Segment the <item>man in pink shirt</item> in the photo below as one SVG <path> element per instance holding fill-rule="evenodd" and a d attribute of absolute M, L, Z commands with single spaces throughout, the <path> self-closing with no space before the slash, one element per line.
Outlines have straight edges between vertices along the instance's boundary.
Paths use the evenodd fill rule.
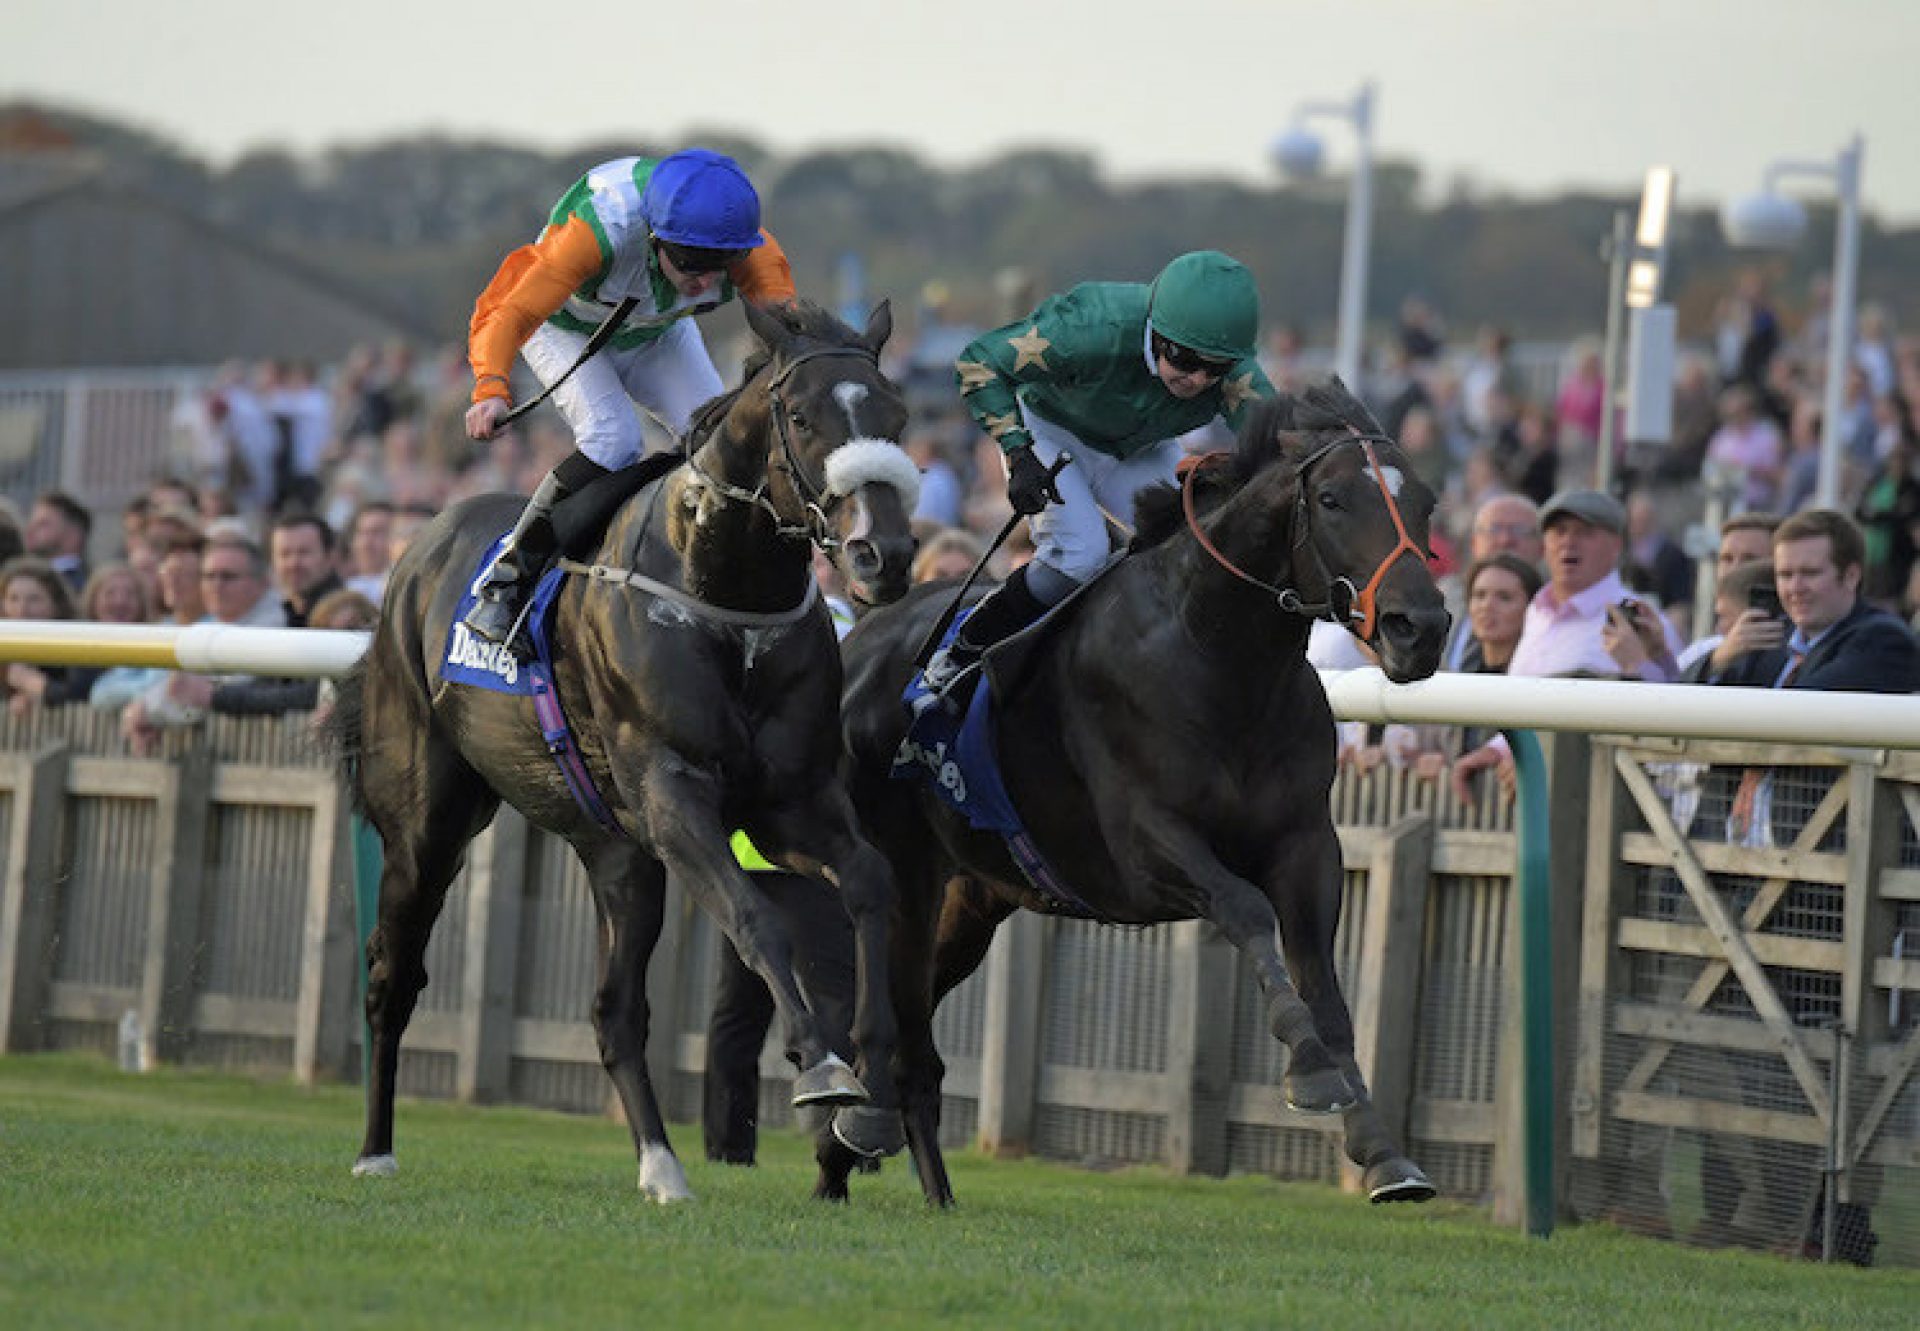
<path fill-rule="evenodd" d="M 1554 495 L 1541 512 L 1547 581 L 1528 606 L 1522 633 L 1506 672 L 1510 675 L 1540 677 L 1592 676 L 1618 679 L 1619 667 L 1602 642 L 1602 629 L 1630 595 L 1617 573 L 1625 540 L 1626 514 L 1618 500 L 1595 490 L 1570 490 Z M 1455 788 L 1467 799 L 1469 778 L 1485 768 L 1498 766 L 1503 784 L 1511 782 L 1511 757 L 1503 737 L 1498 737 L 1455 762 Z M 1665 632 L 1669 657 L 1680 645 L 1662 616 L 1653 615 Z M 1648 678 L 1663 678 L 1643 665 L 1642 674 Z"/>

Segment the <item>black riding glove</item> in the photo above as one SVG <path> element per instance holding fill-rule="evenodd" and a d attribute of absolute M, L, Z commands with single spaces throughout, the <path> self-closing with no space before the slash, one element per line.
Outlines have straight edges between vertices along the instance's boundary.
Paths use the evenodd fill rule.
<path fill-rule="evenodd" d="M 1010 502 L 1017 513 L 1030 516 L 1038 513 L 1050 502 L 1061 502 L 1053 476 L 1035 454 L 1031 446 L 1021 446 L 1008 454 L 1010 469 L 1007 491 Z"/>

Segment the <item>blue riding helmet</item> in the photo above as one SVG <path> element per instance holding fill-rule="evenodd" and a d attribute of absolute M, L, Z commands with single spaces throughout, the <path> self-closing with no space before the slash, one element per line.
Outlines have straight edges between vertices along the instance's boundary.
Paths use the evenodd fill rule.
<path fill-rule="evenodd" d="M 687 149 L 660 160 L 649 174 L 640 205 L 654 235 L 660 240 L 677 245 L 710 250 L 742 250 L 761 247 L 759 197 L 741 167 L 732 158 L 706 149 Z"/>

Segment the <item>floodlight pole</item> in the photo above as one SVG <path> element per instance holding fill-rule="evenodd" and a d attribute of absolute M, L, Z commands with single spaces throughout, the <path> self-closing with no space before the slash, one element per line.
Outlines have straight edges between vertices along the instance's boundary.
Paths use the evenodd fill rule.
<path fill-rule="evenodd" d="M 1350 102 L 1312 102 L 1301 105 L 1295 113 L 1296 123 L 1317 115 L 1347 120 L 1355 128 L 1356 152 L 1344 222 L 1343 249 L 1336 334 L 1335 371 L 1354 392 L 1360 391 L 1368 277 L 1373 185 L 1373 122 L 1376 87 L 1371 82 L 1364 84 Z"/>
<path fill-rule="evenodd" d="M 1828 509 L 1838 505 L 1846 383 L 1852 357 L 1858 286 L 1860 203 L 1864 141 L 1857 133 L 1832 161 L 1784 161 L 1771 164 L 1765 172 L 1762 199 L 1778 199 L 1777 181 L 1788 176 L 1814 177 L 1832 182 L 1837 201 L 1832 286 L 1829 313 L 1826 377 L 1822 410 L 1822 432 L 1814 505 Z"/>
<path fill-rule="evenodd" d="M 1610 492 L 1613 478 L 1620 348 L 1624 321 L 1623 312 L 1628 266 L 1634 245 L 1630 215 L 1624 209 L 1615 211 L 1609 249 L 1609 285 L 1603 357 L 1603 409 L 1600 422 L 1592 488 L 1602 492 Z"/>

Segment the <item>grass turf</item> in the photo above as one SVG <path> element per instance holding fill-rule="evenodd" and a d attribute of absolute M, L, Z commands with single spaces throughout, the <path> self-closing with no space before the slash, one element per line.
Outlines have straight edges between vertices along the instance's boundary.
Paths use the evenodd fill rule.
<path fill-rule="evenodd" d="M 1695 1251 L 1588 1225 L 1534 1242 L 1459 1204 L 1378 1208 L 1328 1188 L 1254 1178 L 1186 1179 L 1147 1169 L 1097 1175 L 1039 1162 L 996 1162 L 962 1151 L 950 1158 L 960 1208 L 930 1214 L 903 1162 L 856 1180 L 850 1207 L 812 1203 L 810 1145 L 790 1133 L 767 1134 L 758 1170 L 727 1169 L 700 1161 L 696 1129 L 677 1133 L 697 1202 L 665 1209 L 640 1198 L 625 1128 L 610 1120 L 410 1101 L 399 1106 L 397 1179 L 350 1178 L 360 1130 L 359 1092 L 169 1070 L 129 1077 L 98 1058 L 0 1058 L 0 1327 L 503 1327 L 612 1325 L 832 1327 L 1289 1326 L 1544 1327 L 1909 1326 L 1920 1299 L 1920 1273 L 1823 1267 L 1740 1253 Z"/>

